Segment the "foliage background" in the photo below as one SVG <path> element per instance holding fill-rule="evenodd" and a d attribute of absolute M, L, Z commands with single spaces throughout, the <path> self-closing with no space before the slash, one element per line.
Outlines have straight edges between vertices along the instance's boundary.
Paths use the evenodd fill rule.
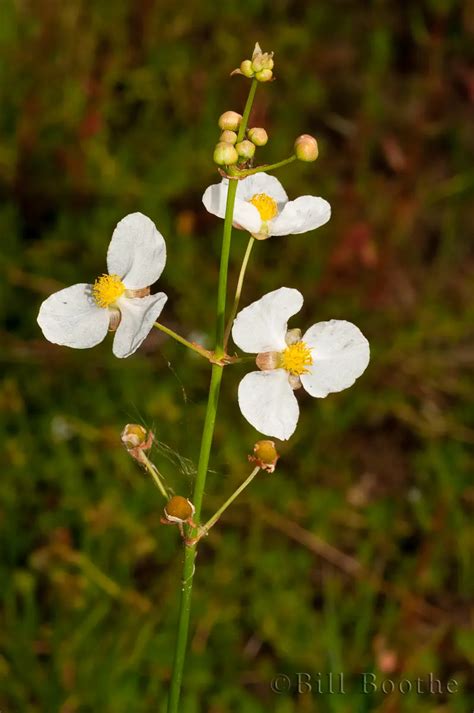
<path fill-rule="evenodd" d="M 243 297 L 247 303 L 279 285 L 296 286 L 306 295 L 301 325 L 328 318 L 347 318 L 360 326 L 374 347 L 370 368 L 353 389 L 320 401 L 303 397 L 303 416 L 274 476 L 261 477 L 202 545 L 195 585 L 192 633 L 182 713 L 326 711 L 463 711 L 472 708 L 472 532 L 474 415 L 472 406 L 473 154 L 472 114 L 474 94 L 472 1 L 434 0 L 413 3 L 292 0 L 188 1 L 117 0 L 113 2 L 4 0 L 1 7 L 0 220 L 5 278 L 2 282 L 2 361 L 6 366 L 0 392 L 4 452 L 0 494 L 1 576 L 0 709 L 5 712 L 116 713 L 164 711 L 177 612 L 181 552 L 175 528 L 160 527 L 160 495 L 121 448 L 118 436 L 124 423 L 137 420 L 155 428 L 160 444 L 153 457 L 179 493 L 189 493 L 209 377 L 206 365 L 156 333 L 137 354 L 124 362 L 112 358 L 109 340 L 88 353 L 56 347 L 44 341 L 34 320 L 41 300 L 61 286 L 94 278 L 105 269 L 105 249 L 117 220 L 136 209 L 151 215 L 167 239 L 169 258 L 160 286 L 170 297 L 162 319 L 183 333 L 211 339 L 221 222 L 206 213 L 200 201 L 204 188 L 218 178 L 210 159 L 220 112 L 243 107 L 247 81 L 227 75 L 250 52 L 255 41 L 276 52 L 276 83 L 259 89 L 252 124 L 266 126 L 272 141 L 260 154 L 264 162 L 287 156 L 295 136 L 306 131 L 319 136 L 320 158 L 315 165 L 294 165 L 278 174 L 292 197 L 305 192 L 325 196 L 333 206 L 332 222 L 315 233 L 257 244 Z M 246 457 L 256 436 L 237 411 L 235 395 L 241 367 L 227 368 L 204 511 L 210 514 L 248 471 Z M 394 679 L 433 675 L 460 683 L 457 695 L 360 695 L 358 675 L 363 670 Z M 278 672 L 345 672 L 347 695 L 272 694 L 269 682 Z M 247 236 L 234 231 L 231 279 L 233 284 Z"/>

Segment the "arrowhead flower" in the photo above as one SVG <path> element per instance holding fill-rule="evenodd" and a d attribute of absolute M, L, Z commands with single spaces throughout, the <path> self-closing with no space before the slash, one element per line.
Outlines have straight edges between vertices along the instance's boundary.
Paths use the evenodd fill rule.
<path fill-rule="evenodd" d="M 115 332 L 112 352 L 119 358 L 128 357 L 136 351 L 148 334 L 163 308 L 168 296 L 161 292 L 150 296 L 150 286 L 160 277 L 166 262 L 166 248 L 164 239 L 151 219 L 140 213 L 134 213 L 123 218 L 115 228 L 107 253 L 107 265 L 109 273 L 97 278 L 94 284 L 79 283 L 56 292 L 42 303 L 37 320 L 46 338 L 53 343 L 81 349 L 92 347 L 103 341 L 109 329 Z"/>
<path fill-rule="evenodd" d="M 262 434 L 286 440 L 294 433 L 299 416 L 299 406 L 293 391 L 302 386 L 312 397 L 323 398 L 330 393 L 341 391 L 351 386 L 367 367 L 370 356 L 368 341 L 354 324 L 341 320 L 332 320 L 313 324 L 302 337 L 300 329 L 288 330 L 287 323 L 289 318 L 301 310 L 304 298 L 298 290 L 282 287 L 266 295 L 242 310 L 235 319 L 232 334 L 235 344 L 245 352 L 257 354 L 256 362 L 261 370 L 249 373 L 240 382 L 238 392 L 239 406 L 244 417 Z"/>
<path fill-rule="evenodd" d="M 260 172 L 239 180 L 234 211 L 234 226 L 240 229 L 246 230 L 256 238 L 262 240 L 274 236 L 304 233 L 322 226 L 330 219 L 331 211 L 329 203 L 321 197 L 302 196 L 290 202 L 283 187 L 276 177 Z M 203 196 L 203 204 L 209 212 L 224 219 L 229 179 L 223 179 L 220 183 L 209 186 Z"/>

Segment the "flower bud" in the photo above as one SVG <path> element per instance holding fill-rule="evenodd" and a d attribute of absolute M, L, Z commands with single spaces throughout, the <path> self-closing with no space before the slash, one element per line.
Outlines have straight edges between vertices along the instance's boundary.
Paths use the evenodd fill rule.
<path fill-rule="evenodd" d="M 220 130 L 229 130 L 234 131 L 238 129 L 241 121 L 242 120 L 242 116 L 236 112 L 232 111 L 227 111 L 220 116 L 218 123 Z"/>
<path fill-rule="evenodd" d="M 261 128 L 251 128 L 248 132 L 248 136 L 249 140 L 253 142 L 257 146 L 265 146 L 268 140 L 268 135 L 265 129 Z"/>
<path fill-rule="evenodd" d="M 124 428 L 121 434 L 121 439 L 126 448 L 129 449 L 141 446 L 147 441 L 147 430 L 142 426 L 138 424 L 127 424 Z"/>
<path fill-rule="evenodd" d="M 192 521 L 192 517 L 194 516 L 195 510 L 194 506 L 191 501 L 181 496 L 173 496 L 166 505 L 164 509 L 164 515 L 167 521 L 175 523 L 184 523 Z"/>
<path fill-rule="evenodd" d="M 254 76 L 254 72 L 252 66 L 252 61 L 250 60 L 245 60 L 241 63 L 240 68 L 240 72 L 245 76 L 249 78 L 251 78 Z"/>
<path fill-rule="evenodd" d="M 258 81 L 263 82 L 267 82 L 272 80 L 273 78 L 273 72 L 269 69 L 263 69 L 257 72 L 256 71 L 255 77 Z"/>
<path fill-rule="evenodd" d="M 255 152 L 255 144 L 248 140 L 243 140 L 235 145 L 235 149 L 236 149 L 240 157 L 246 160 L 250 159 L 254 156 Z"/>
<path fill-rule="evenodd" d="M 314 161 L 317 159 L 319 151 L 317 142 L 315 138 L 307 134 L 305 134 L 298 137 L 295 142 L 294 147 L 296 157 L 301 161 L 310 162 Z"/>
<path fill-rule="evenodd" d="M 213 156 L 213 159 L 216 164 L 221 166 L 230 165 L 237 163 L 238 159 L 238 154 L 235 148 L 231 143 L 224 142 L 220 142 L 216 145 Z"/>
<path fill-rule="evenodd" d="M 237 140 L 237 136 L 236 132 L 230 130 L 227 130 L 223 131 L 220 137 L 220 142 L 231 143 L 229 144 L 235 145 L 235 144 Z"/>
<path fill-rule="evenodd" d="M 154 436 L 152 431 L 147 432 L 147 430 L 142 426 L 138 424 L 127 424 L 124 428 L 121 434 L 121 440 L 129 455 L 143 465 L 147 459 L 143 451 L 149 450 L 153 444 Z"/>
<path fill-rule="evenodd" d="M 274 441 L 270 440 L 260 440 L 255 445 L 253 450 L 255 455 L 249 456 L 249 461 L 254 462 L 261 468 L 270 473 L 274 472 L 279 455 L 276 449 Z"/>

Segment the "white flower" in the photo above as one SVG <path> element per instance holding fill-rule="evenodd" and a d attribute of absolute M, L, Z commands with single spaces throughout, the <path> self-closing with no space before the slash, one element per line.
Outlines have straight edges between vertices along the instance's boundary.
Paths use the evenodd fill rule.
<path fill-rule="evenodd" d="M 299 311 L 303 304 L 303 298 L 299 290 L 283 287 L 267 294 L 241 311 L 235 319 L 232 331 L 233 340 L 243 351 L 257 354 L 257 364 L 261 370 L 249 373 L 240 382 L 238 392 L 239 406 L 244 417 L 262 434 L 286 440 L 292 435 L 296 427 L 299 415 L 298 403 L 293 392 L 302 385 L 311 396 L 321 398 L 351 386 L 367 367 L 370 356 L 368 341 L 356 326 L 347 321 L 333 320 L 313 324 L 302 337 L 300 329 L 287 330 L 287 320 Z"/>
<path fill-rule="evenodd" d="M 113 352 L 118 358 L 128 357 L 136 351 L 148 334 L 163 308 L 168 297 L 163 293 L 149 295 L 149 287 L 160 277 L 166 262 L 166 248 L 164 239 L 151 219 L 140 213 L 134 213 L 123 218 L 115 228 L 107 253 L 107 265 L 109 273 L 101 276 L 92 284 L 80 283 L 56 292 L 42 303 L 37 320 L 46 338 L 53 343 L 81 349 L 95 346 L 104 339 L 109 329 L 116 330 L 113 345 Z"/>
<path fill-rule="evenodd" d="M 249 232 L 258 239 L 265 239 L 271 236 L 277 236 L 303 233 L 320 227 L 330 219 L 331 211 L 329 203 L 321 197 L 303 196 L 291 201 L 277 178 L 262 172 L 238 181 L 238 185 L 233 218 L 234 226 Z M 223 179 L 220 184 L 215 184 L 208 187 L 203 196 L 203 204 L 209 212 L 224 219 L 229 179 Z"/>

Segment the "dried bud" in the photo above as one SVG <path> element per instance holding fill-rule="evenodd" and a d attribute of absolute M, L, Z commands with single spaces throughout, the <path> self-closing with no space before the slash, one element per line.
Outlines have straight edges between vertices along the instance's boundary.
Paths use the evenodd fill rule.
<path fill-rule="evenodd" d="M 255 144 L 248 140 L 243 140 L 235 145 L 235 149 L 236 149 L 240 157 L 246 160 L 250 159 L 254 156 L 255 152 Z"/>
<path fill-rule="evenodd" d="M 153 444 L 154 436 L 152 431 L 147 432 L 145 428 L 138 424 L 127 424 L 124 428 L 121 434 L 121 440 L 130 455 L 143 465 L 146 458 L 144 455 L 144 451 L 149 450 Z"/>
<path fill-rule="evenodd" d="M 235 144 L 237 140 L 237 133 L 233 131 L 229 130 L 224 130 L 226 131 L 223 131 L 220 137 L 220 142 L 231 143 L 229 144 L 235 145 Z"/>
<path fill-rule="evenodd" d="M 257 146 L 265 146 L 268 140 L 268 135 L 265 129 L 261 128 L 251 128 L 248 132 L 248 136 L 249 140 L 253 142 Z"/>
<path fill-rule="evenodd" d="M 281 357 L 279 352 L 264 352 L 258 354 L 256 360 L 256 364 L 261 371 L 271 370 L 279 368 L 281 361 Z"/>
<path fill-rule="evenodd" d="M 237 152 L 235 148 L 231 143 L 224 142 L 220 142 L 216 145 L 213 156 L 213 159 L 216 164 L 220 166 L 226 166 L 231 165 L 237 163 L 239 157 Z"/>
<path fill-rule="evenodd" d="M 249 461 L 254 462 L 261 468 L 270 473 L 274 472 L 279 455 L 276 449 L 275 444 L 272 440 L 259 440 L 254 447 L 254 455 L 249 456 Z"/>
<path fill-rule="evenodd" d="M 310 162 L 314 161 L 317 159 L 319 151 L 317 142 L 315 138 L 307 134 L 305 134 L 298 137 L 295 142 L 294 147 L 296 157 L 301 161 Z"/>
<path fill-rule="evenodd" d="M 253 78 L 254 72 L 252 66 L 252 61 L 250 60 L 245 60 L 241 63 L 240 68 L 240 73 L 249 78 Z"/>
<path fill-rule="evenodd" d="M 227 111 L 220 116 L 218 123 L 220 130 L 229 130 L 234 131 L 238 129 L 242 120 L 242 116 L 236 112 L 232 111 Z"/>
<path fill-rule="evenodd" d="M 269 69 L 263 69 L 257 72 L 256 71 L 255 77 L 258 81 L 263 82 L 267 82 L 272 80 L 273 78 L 273 72 Z"/>
<path fill-rule="evenodd" d="M 191 501 L 181 496 L 173 496 L 166 505 L 164 509 L 164 515 L 167 521 L 175 523 L 191 523 L 195 512 L 195 508 Z"/>
<path fill-rule="evenodd" d="M 152 434 L 147 434 L 147 430 L 142 426 L 138 424 L 127 424 L 124 428 L 121 434 L 121 440 L 127 449 L 134 448 L 138 446 L 142 446 L 147 443 L 147 441 Z"/>

